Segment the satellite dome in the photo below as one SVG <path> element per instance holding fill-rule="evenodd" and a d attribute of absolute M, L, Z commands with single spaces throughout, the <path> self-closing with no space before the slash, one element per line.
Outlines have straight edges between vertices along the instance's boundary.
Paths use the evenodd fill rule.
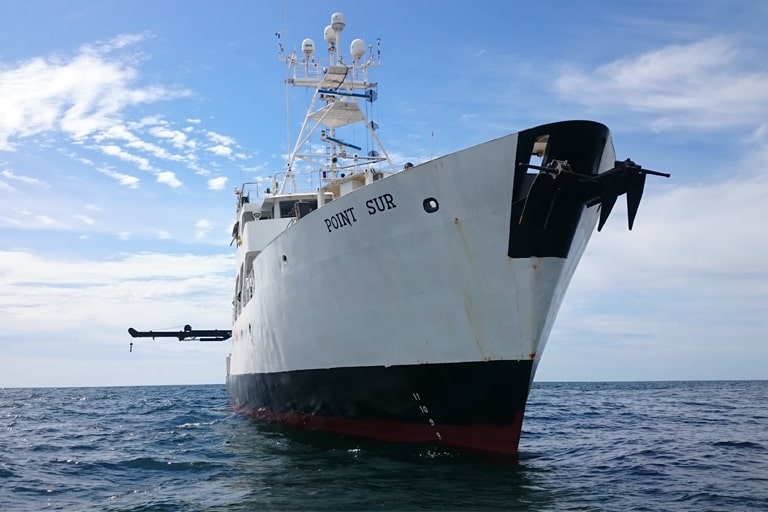
<path fill-rule="evenodd" d="M 344 15 L 340 12 L 332 13 L 331 20 L 331 26 L 335 31 L 340 32 L 345 28 L 346 24 Z"/>
<path fill-rule="evenodd" d="M 307 38 L 302 41 L 302 50 L 306 57 L 308 58 L 314 54 L 315 48 L 315 44 L 313 40 L 309 38 Z"/>
<path fill-rule="evenodd" d="M 326 43 L 331 44 L 335 44 L 336 40 L 336 32 L 331 25 L 329 25 L 325 27 L 324 32 L 324 39 Z"/>
<path fill-rule="evenodd" d="M 365 53 L 366 46 L 364 40 L 357 38 L 359 39 L 354 39 L 351 43 L 350 48 L 350 52 L 354 60 L 360 59 Z"/>

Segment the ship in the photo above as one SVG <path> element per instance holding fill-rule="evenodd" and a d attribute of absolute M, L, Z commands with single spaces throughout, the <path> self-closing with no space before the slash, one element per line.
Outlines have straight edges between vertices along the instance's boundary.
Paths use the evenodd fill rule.
<path fill-rule="evenodd" d="M 372 107 L 378 97 L 378 84 L 368 76 L 381 64 L 381 44 L 352 39 L 347 56 L 341 49 L 346 17 L 336 12 L 322 34 L 328 52 L 317 52 L 313 39 L 303 39 L 300 52 L 287 52 L 278 37 L 279 56 L 286 66 L 285 86 L 309 90 L 309 105 L 284 169 L 262 182 L 245 183 L 235 190 L 236 216 L 231 236 L 236 255 L 232 329 L 197 331 L 188 326 L 180 332 L 132 331 L 130 335 L 218 341 L 233 339 L 226 365 L 227 394 L 234 410 L 258 419 L 349 436 L 404 443 L 434 443 L 447 447 L 516 456 L 529 391 L 566 290 L 593 231 L 602 229 L 618 197 L 626 194 L 629 230 L 633 225 L 648 174 L 670 176 L 616 157 L 609 128 L 598 122 L 583 120 L 556 121 L 513 133 L 423 162 L 395 163 L 381 143 Z"/>

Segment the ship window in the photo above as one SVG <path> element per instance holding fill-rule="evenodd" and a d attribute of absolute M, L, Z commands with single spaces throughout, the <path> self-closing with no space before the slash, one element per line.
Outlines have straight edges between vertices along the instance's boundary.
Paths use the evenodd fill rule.
<path fill-rule="evenodd" d="M 279 203 L 280 213 L 281 218 L 297 217 L 302 217 L 306 215 L 317 208 L 317 200 L 286 200 Z M 297 216 L 297 210 L 299 214 Z"/>
<path fill-rule="evenodd" d="M 549 134 L 545 134 L 537 137 L 534 141 L 532 152 L 529 162 L 530 165 L 542 166 L 547 152 L 549 141 Z M 537 174 L 539 171 L 536 169 L 532 169 L 528 168 L 529 173 Z"/>
<path fill-rule="evenodd" d="M 243 224 L 252 221 L 259 219 L 260 215 L 261 214 L 257 212 L 248 211 L 244 212 L 242 216 L 243 220 Z"/>

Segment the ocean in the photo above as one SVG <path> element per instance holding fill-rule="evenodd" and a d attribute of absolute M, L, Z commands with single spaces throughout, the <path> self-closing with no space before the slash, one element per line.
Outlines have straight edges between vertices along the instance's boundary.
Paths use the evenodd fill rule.
<path fill-rule="evenodd" d="M 228 407 L 224 385 L 0 390 L 0 511 L 66 510 L 71 511 L 441 510 L 570 511 L 745 511 L 768 510 L 768 381 L 699 382 L 581 383 L 536 383 L 531 391 L 517 460 L 470 454 L 431 445 L 398 445 L 306 432 L 257 422 L 233 413 Z"/>

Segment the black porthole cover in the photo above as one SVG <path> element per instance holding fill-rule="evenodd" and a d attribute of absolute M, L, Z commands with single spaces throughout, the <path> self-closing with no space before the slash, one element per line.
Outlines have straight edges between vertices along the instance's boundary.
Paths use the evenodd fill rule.
<path fill-rule="evenodd" d="M 437 200 L 433 197 L 429 197 L 423 200 L 423 207 L 426 213 L 433 213 L 439 210 L 439 204 Z"/>

